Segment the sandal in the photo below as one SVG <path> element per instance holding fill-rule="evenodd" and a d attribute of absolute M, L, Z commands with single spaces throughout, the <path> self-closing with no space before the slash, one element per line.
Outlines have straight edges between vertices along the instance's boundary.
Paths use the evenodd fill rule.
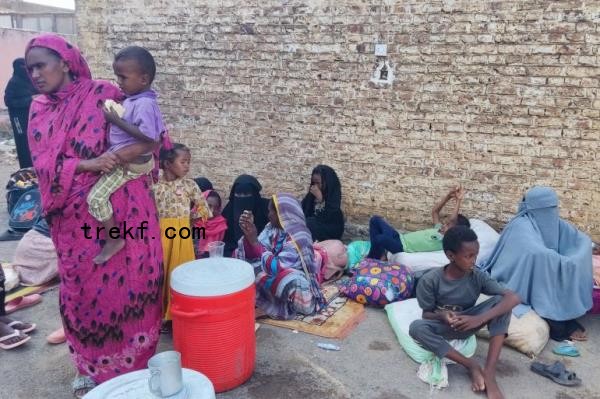
<path fill-rule="evenodd" d="M 7 315 L 16 311 L 27 307 L 32 306 L 42 301 L 42 296 L 38 294 L 33 294 L 25 296 L 16 298 L 6 303 L 5 311 Z"/>
<path fill-rule="evenodd" d="M 72 389 L 73 393 L 76 398 L 81 399 L 90 391 L 98 385 L 88 376 L 79 375 L 72 381 Z"/>
<path fill-rule="evenodd" d="M 28 341 L 29 341 L 31 337 L 24 335 L 19 331 L 14 329 L 13 333 L 0 337 L 0 348 L 4 349 L 5 350 L 9 350 L 24 344 Z M 16 337 L 20 337 L 21 339 L 11 344 L 5 344 L 2 342 L 6 342 L 12 338 L 18 338 Z"/>
<path fill-rule="evenodd" d="M 26 323 L 19 321 L 15 320 L 7 324 L 7 326 L 12 328 L 23 333 L 29 333 L 36 329 L 36 324 L 32 323 Z"/>
<path fill-rule="evenodd" d="M 577 348 L 572 342 L 568 341 L 564 341 L 559 344 L 553 348 L 552 352 L 557 355 L 573 357 L 577 357 L 581 355 Z"/>
<path fill-rule="evenodd" d="M 160 329 L 160 333 L 163 334 L 172 334 L 173 329 L 172 326 L 172 321 L 170 320 L 164 320 L 162 324 Z"/>
<path fill-rule="evenodd" d="M 535 373 L 548 378 L 561 385 L 568 386 L 577 386 L 581 384 L 581 379 L 578 378 L 574 372 L 568 371 L 562 363 L 557 361 L 550 365 L 546 365 L 542 363 L 538 362 L 533 362 L 529 368 Z"/>

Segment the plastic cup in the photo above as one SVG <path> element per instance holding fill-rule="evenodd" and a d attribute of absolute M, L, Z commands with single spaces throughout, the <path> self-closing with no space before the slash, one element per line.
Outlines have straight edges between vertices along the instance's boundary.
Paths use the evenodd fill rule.
<path fill-rule="evenodd" d="M 209 243 L 207 246 L 209 253 L 209 257 L 223 257 L 225 243 L 221 241 L 216 241 Z"/>
<path fill-rule="evenodd" d="M 176 394 L 183 388 L 182 377 L 181 356 L 179 352 L 173 351 L 166 351 L 155 355 L 148 361 L 148 367 L 150 372 L 149 387 L 150 391 L 156 396 L 160 398 L 171 396 Z"/>

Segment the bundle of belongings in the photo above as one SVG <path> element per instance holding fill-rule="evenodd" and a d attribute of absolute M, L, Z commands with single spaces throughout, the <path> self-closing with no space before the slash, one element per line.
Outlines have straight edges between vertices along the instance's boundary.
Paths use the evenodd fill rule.
<path fill-rule="evenodd" d="M 7 241 L 18 240 L 22 238 L 24 233 L 28 231 L 38 222 L 41 217 L 42 212 L 41 205 L 41 196 L 38 187 L 37 177 L 33 168 L 24 168 L 12 174 L 6 187 L 7 192 L 6 196 L 7 202 L 7 208 L 9 215 L 9 229 L 0 236 L 0 241 Z"/>
<path fill-rule="evenodd" d="M 25 286 L 40 286 L 49 282 L 58 276 L 58 262 L 56 250 L 53 242 L 50 237 L 49 228 L 44 218 L 40 218 L 30 231 L 25 233 L 18 243 L 15 250 L 13 263 L 2 263 L 6 277 L 6 286 L 5 288 L 7 292 L 20 285 Z"/>
<path fill-rule="evenodd" d="M 25 233 L 23 237 L 17 245 L 12 266 L 18 274 L 21 285 L 30 286 L 38 286 L 46 283 L 58 276 L 58 262 L 56 250 L 52 240 L 51 240 L 48 226 L 44 218 L 40 218 L 33 228 Z"/>

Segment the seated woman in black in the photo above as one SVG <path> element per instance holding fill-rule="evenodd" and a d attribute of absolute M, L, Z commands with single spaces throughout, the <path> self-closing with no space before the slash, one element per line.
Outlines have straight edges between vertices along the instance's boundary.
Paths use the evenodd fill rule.
<path fill-rule="evenodd" d="M 245 211 L 251 211 L 253 216 L 257 231 L 262 231 L 268 222 L 268 208 L 269 200 L 261 197 L 260 194 L 262 187 L 258 181 L 254 176 L 246 175 L 240 175 L 234 182 L 230 192 L 229 201 L 223 210 L 222 215 L 227 221 L 227 230 L 223 240 L 225 243 L 224 256 L 231 256 L 232 251 L 237 248 L 239 239 L 244 236 L 239 223 L 241 214 Z"/>
<path fill-rule="evenodd" d="M 302 201 L 302 208 L 306 218 L 307 225 L 312 234 L 313 240 L 320 241 L 331 239 L 340 239 L 344 231 L 344 217 L 341 207 L 341 185 L 336 173 L 331 167 L 324 165 L 318 165 L 313 169 L 311 177 L 311 182 L 308 193 Z"/>

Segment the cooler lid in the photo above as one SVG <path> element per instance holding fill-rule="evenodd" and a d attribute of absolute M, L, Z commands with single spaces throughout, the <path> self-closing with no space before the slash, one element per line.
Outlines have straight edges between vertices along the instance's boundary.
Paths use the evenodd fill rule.
<path fill-rule="evenodd" d="M 253 267 L 248 263 L 241 260 L 232 258 L 219 257 L 217 258 L 210 258 L 191 261 L 178 266 L 171 274 L 170 284 L 172 289 L 177 292 L 184 295 L 201 297 L 208 296 L 219 296 L 234 293 L 242 290 L 253 284 L 255 279 Z"/>

